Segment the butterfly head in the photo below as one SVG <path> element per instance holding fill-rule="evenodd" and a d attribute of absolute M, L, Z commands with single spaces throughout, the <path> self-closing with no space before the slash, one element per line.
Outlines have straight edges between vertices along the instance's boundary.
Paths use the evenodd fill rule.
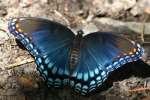
<path fill-rule="evenodd" d="M 84 33 L 81 29 L 77 31 L 78 36 L 79 35 L 83 35 Z"/>

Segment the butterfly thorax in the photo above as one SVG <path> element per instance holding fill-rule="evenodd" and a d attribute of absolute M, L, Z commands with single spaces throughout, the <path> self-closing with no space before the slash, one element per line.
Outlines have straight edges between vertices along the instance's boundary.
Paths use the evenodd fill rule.
<path fill-rule="evenodd" d="M 80 58 L 80 52 L 82 37 L 83 31 L 81 30 L 79 30 L 77 35 L 76 35 L 74 39 L 72 49 L 71 47 L 70 53 L 69 66 L 71 71 L 74 69 L 78 62 Z"/>

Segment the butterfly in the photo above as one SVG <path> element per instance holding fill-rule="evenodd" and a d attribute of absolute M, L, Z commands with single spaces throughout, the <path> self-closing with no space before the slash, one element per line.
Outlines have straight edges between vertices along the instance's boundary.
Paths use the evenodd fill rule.
<path fill-rule="evenodd" d="M 44 80 L 48 87 L 56 87 L 69 86 L 79 93 L 84 95 L 94 90 L 98 87 L 102 85 L 107 78 L 110 73 L 125 64 L 131 62 L 141 59 L 144 52 L 144 49 L 137 43 L 117 34 L 109 32 L 94 32 L 83 36 L 84 32 L 81 30 L 77 31 L 77 36 L 70 29 L 63 25 L 57 22 L 51 21 L 46 19 L 30 17 L 21 17 L 19 18 L 11 18 L 8 23 L 8 28 L 11 34 L 13 34 L 22 44 L 27 50 L 34 58 L 37 67 L 36 68 Z"/>

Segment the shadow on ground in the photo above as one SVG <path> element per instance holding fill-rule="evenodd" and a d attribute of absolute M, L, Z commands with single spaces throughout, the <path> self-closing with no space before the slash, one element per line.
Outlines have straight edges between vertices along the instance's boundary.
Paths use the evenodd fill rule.
<path fill-rule="evenodd" d="M 100 91 L 104 91 L 110 88 L 113 84 L 113 82 L 121 81 L 125 79 L 127 79 L 133 76 L 137 77 L 142 78 L 150 77 L 150 66 L 144 62 L 140 60 L 137 60 L 139 61 L 129 63 L 124 65 L 111 73 L 110 74 L 108 78 L 100 88 L 95 91 L 95 92 L 99 93 Z"/>

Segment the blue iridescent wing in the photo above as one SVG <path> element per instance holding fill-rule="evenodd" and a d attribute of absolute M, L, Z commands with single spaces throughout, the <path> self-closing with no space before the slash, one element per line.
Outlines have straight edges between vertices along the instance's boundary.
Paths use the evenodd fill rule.
<path fill-rule="evenodd" d="M 110 33 L 95 32 L 97 33 L 92 33 L 84 37 L 81 44 L 80 58 L 79 62 L 76 67 L 71 77 L 70 82 L 71 87 L 75 89 L 78 92 L 85 94 L 94 90 L 104 82 L 107 78 L 109 73 L 113 71 L 121 66 L 126 63 L 138 60 L 139 59 L 140 59 L 143 53 L 143 49 L 141 48 L 139 44 L 134 43 L 134 42 L 127 39 L 121 36 Z"/>
<path fill-rule="evenodd" d="M 36 66 L 37 64 L 37 69 L 48 85 L 49 86 L 54 86 L 56 87 L 68 84 L 69 78 L 69 72 L 68 63 L 69 51 L 72 45 L 73 40 L 75 36 L 71 30 L 64 26 L 58 23 L 43 19 L 37 18 L 13 18 L 15 19 L 10 19 L 8 26 L 10 33 L 12 33 L 24 46 L 35 58 Z"/>

